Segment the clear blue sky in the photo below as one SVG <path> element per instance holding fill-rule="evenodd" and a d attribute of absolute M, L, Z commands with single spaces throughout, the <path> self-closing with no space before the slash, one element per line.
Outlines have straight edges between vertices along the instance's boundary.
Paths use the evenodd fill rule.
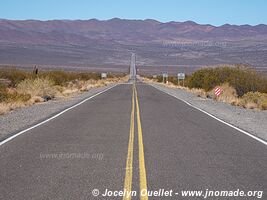
<path fill-rule="evenodd" d="M 235 24 L 251 24 L 253 25 L 262 23 L 267 24 L 267 0 L 1 0 L 0 5 L 0 18 L 9 19 L 37 19 L 41 20 L 60 19 L 89 19 L 93 18 L 102 19 L 108 19 L 116 17 L 128 19 L 143 19 L 152 18 L 163 22 L 170 21 L 184 21 L 191 20 L 203 24 L 221 25 L 226 23 Z"/>

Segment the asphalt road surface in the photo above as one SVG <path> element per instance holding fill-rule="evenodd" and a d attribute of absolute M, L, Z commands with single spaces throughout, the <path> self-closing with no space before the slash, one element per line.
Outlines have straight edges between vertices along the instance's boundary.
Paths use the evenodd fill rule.
<path fill-rule="evenodd" d="M 46 200 L 50 199 L 63 200 L 126 199 L 253 199 L 267 199 L 267 149 L 265 145 L 193 108 L 179 100 L 143 83 L 121 84 L 101 94 L 66 112 L 58 117 L 24 133 L 0 146 L 0 200 Z M 198 197 L 184 197 L 186 191 L 204 192 Z M 221 191 L 233 192 L 237 196 L 221 197 Z M 110 196 L 104 196 L 107 188 Z M 240 197 L 240 192 L 244 192 L 244 196 Z M 124 197 L 118 192 L 123 191 Z M 144 191 L 155 192 L 148 194 Z M 205 196 L 208 191 L 210 196 Z"/>

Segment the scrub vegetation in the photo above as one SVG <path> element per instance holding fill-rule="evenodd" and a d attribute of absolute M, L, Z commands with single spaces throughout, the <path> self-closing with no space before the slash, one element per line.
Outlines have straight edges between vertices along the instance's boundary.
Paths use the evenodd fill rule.
<path fill-rule="evenodd" d="M 16 108 L 32 105 L 36 103 L 44 102 L 56 98 L 62 98 L 66 97 L 82 92 L 87 91 L 91 88 L 104 86 L 111 83 L 122 81 L 126 80 L 125 75 L 120 74 L 109 74 L 107 79 L 101 79 L 101 73 L 77 72 L 53 71 L 46 71 L 40 72 L 36 74 L 32 72 L 14 69 L 0 69 L 0 114 L 8 113 L 7 112 Z"/>
<path fill-rule="evenodd" d="M 208 67 L 200 69 L 191 74 L 186 76 L 184 83 L 184 87 L 178 86 L 178 82 L 177 77 L 173 76 L 168 77 L 168 85 L 171 87 L 178 87 L 186 89 L 196 94 L 201 97 L 206 98 L 212 98 L 219 101 L 227 102 L 233 105 L 241 106 L 245 108 L 254 109 L 267 110 L 267 77 L 249 68 L 241 66 L 221 66 L 217 67 Z M 214 89 L 219 86 L 222 90 L 222 94 L 217 98 L 214 94 Z M 157 76 L 156 78 L 148 77 L 147 78 L 158 82 L 162 82 L 163 80 L 162 76 Z M 182 83 L 180 80 L 180 85 Z"/>

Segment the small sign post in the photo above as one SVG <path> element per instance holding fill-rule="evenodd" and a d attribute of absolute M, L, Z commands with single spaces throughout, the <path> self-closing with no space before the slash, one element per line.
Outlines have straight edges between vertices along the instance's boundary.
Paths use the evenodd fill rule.
<path fill-rule="evenodd" d="M 165 79 L 167 84 L 168 82 L 168 73 L 164 72 L 166 73 L 163 73 L 163 83 L 165 83 Z"/>
<path fill-rule="evenodd" d="M 106 79 L 107 77 L 107 73 L 101 73 L 101 79 Z"/>
<path fill-rule="evenodd" d="M 214 91 L 214 95 L 215 94 L 217 98 L 221 95 L 222 91 L 222 89 L 218 87 L 216 87 Z"/>
<path fill-rule="evenodd" d="M 183 88 L 184 86 L 185 73 L 178 73 L 177 76 L 178 81 L 178 85 L 180 85 L 180 80 L 183 80 Z"/>

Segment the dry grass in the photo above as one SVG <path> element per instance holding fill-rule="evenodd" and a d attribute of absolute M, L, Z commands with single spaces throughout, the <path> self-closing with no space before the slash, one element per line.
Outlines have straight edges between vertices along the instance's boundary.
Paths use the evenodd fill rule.
<path fill-rule="evenodd" d="M 33 104 L 29 101 L 27 102 L 11 102 L 7 103 L 3 102 L 0 103 L 0 115 L 5 114 L 9 112 L 18 108 L 20 108 L 31 105 Z"/>
<path fill-rule="evenodd" d="M 47 76 L 34 77 L 26 78 L 21 80 L 13 87 L 7 87 L 2 85 L 0 89 L 0 115 L 7 113 L 12 110 L 23 107 L 32 105 L 37 103 L 44 102 L 44 97 L 55 98 L 65 98 L 86 91 L 90 90 L 91 88 L 100 87 L 110 84 L 115 83 L 124 82 L 128 80 L 128 77 L 114 77 L 106 79 L 101 80 L 96 78 L 89 79 L 92 75 L 83 74 L 87 76 L 82 79 L 73 79 L 68 82 L 64 80 L 64 84 L 56 84 L 55 81 Z M 72 76 L 69 73 L 68 76 Z"/>
<path fill-rule="evenodd" d="M 231 103 L 232 104 L 237 101 L 238 97 L 236 90 L 231 86 L 227 83 L 225 83 L 220 86 L 220 88 L 221 88 L 223 92 L 222 93 L 219 97 L 219 100 L 225 102 Z"/>
<path fill-rule="evenodd" d="M 183 89 L 193 93 L 197 95 L 199 97 L 205 98 L 207 97 L 207 93 L 202 89 L 196 88 L 189 89 L 188 87 L 185 87 L 173 84 L 172 82 L 164 83 L 160 82 L 159 83 L 157 79 L 153 79 L 144 77 L 142 77 L 142 81 L 146 82 L 147 83 L 155 83 L 171 88 Z"/>
<path fill-rule="evenodd" d="M 252 109 L 263 110 L 267 110 L 267 95 L 266 93 L 254 92 L 249 92 L 242 96 L 243 97 L 238 97 L 236 90 L 231 86 L 227 83 L 222 84 L 215 87 L 213 89 L 207 92 L 203 89 L 197 88 L 193 88 L 191 89 L 187 87 L 177 86 L 170 82 L 167 84 L 157 82 L 157 79 L 142 78 L 143 81 L 149 83 L 155 83 L 163 85 L 167 87 L 183 89 L 195 94 L 199 97 L 205 98 L 209 97 L 215 100 L 224 102 L 237 106 L 242 106 L 243 108 Z M 221 87 L 222 91 L 221 95 L 217 98 L 214 93 L 214 91 L 216 87 Z"/>
<path fill-rule="evenodd" d="M 194 93 L 195 94 L 199 97 L 203 98 L 207 98 L 207 94 L 208 96 L 207 91 L 206 93 L 203 89 L 195 88 L 190 89 L 188 88 L 183 88 L 190 92 Z"/>
<path fill-rule="evenodd" d="M 238 105 L 239 105 L 245 108 L 254 109 L 267 110 L 267 95 L 266 93 L 254 92 L 248 92 L 250 93 L 246 93 L 240 100 Z"/>
<path fill-rule="evenodd" d="M 10 106 L 6 103 L 0 103 L 0 115 L 7 113 L 9 110 L 10 112 Z"/>
<path fill-rule="evenodd" d="M 32 98 L 33 97 L 37 96 L 38 97 L 49 96 L 53 97 L 55 96 L 57 92 L 55 88 L 54 89 L 54 85 L 53 81 L 47 78 L 37 78 L 35 79 L 26 79 L 20 82 L 17 86 L 17 88 L 16 88 L 19 93 L 26 94 L 30 94 Z"/>
<path fill-rule="evenodd" d="M 249 68 L 241 67 L 226 66 L 224 67 L 217 67 L 203 68 L 196 71 L 192 74 L 186 82 L 189 88 L 201 88 L 208 92 L 218 85 L 223 85 L 221 84 L 227 83 L 235 89 L 238 97 L 242 97 L 245 94 L 249 92 L 257 92 L 267 93 L 267 78 L 261 74 Z"/>
<path fill-rule="evenodd" d="M 215 100 L 224 102 L 237 106 L 242 106 L 243 108 L 252 109 L 263 110 L 267 110 L 267 95 L 266 93 L 254 92 L 249 92 L 242 96 L 243 97 L 238 97 L 236 90 L 227 83 L 225 83 L 219 86 L 222 90 L 222 91 L 221 95 L 217 98 L 214 93 L 214 90 L 216 87 L 212 90 L 208 92 L 206 92 L 202 89 L 196 89 L 194 88 L 189 90 L 189 91 L 194 93 L 198 96 L 204 98 L 208 97 L 209 96 Z"/>
<path fill-rule="evenodd" d="M 144 77 L 140 77 L 141 81 L 148 83 L 158 83 L 156 79 Z"/>
<path fill-rule="evenodd" d="M 79 80 L 73 81 L 68 83 L 66 87 L 60 87 L 57 88 L 64 97 L 76 94 L 77 93 L 88 91 L 92 88 L 101 87 L 111 84 L 115 83 L 126 82 L 128 79 L 127 75 L 126 77 L 117 77 L 104 79 L 98 80 Z"/>
<path fill-rule="evenodd" d="M 237 95 L 236 90 L 227 83 L 224 83 L 224 84 L 214 87 L 213 89 L 208 92 L 207 91 L 207 95 L 216 100 L 232 104 L 233 105 L 238 105 L 239 99 Z M 214 93 L 216 87 L 220 87 L 222 90 L 222 92 L 220 96 L 218 98 Z"/>

